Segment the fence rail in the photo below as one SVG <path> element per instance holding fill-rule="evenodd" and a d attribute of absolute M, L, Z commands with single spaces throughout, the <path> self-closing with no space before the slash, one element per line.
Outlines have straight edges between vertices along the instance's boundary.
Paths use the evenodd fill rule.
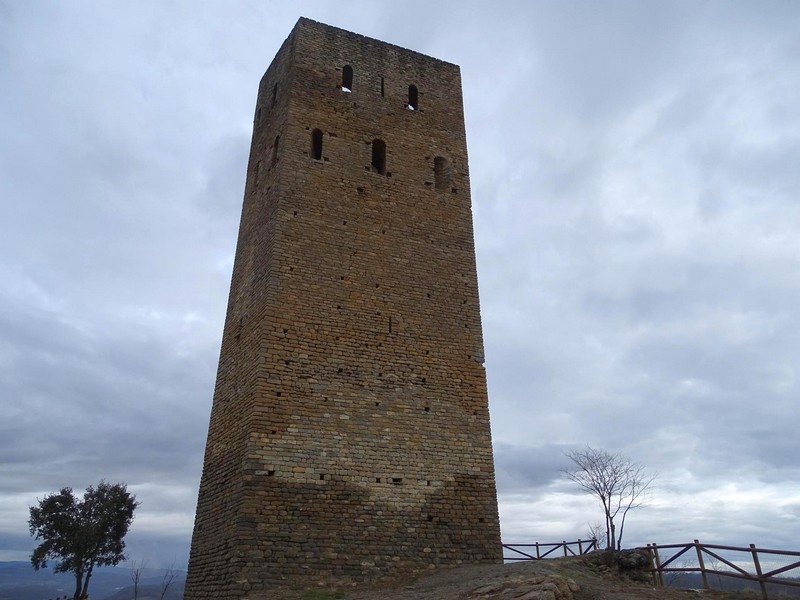
<path fill-rule="evenodd" d="M 597 539 L 585 540 L 580 540 L 569 542 L 565 541 L 549 543 L 519 544 L 502 544 L 503 549 L 516 553 L 509 556 L 504 556 L 504 560 L 508 561 L 529 560 L 540 560 L 552 555 L 559 549 L 563 549 L 563 556 L 578 556 L 597 549 Z"/>
<path fill-rule="evenodd" d="M 795 587 L 800 587 L 800 580 L 793 580 L 775 577 L 800 567 L 800 560 L 779 567 L 765 572 L 762 568 L 761 557 L 791 557 L 800 558 L 800 552 L 759 548 L 752 544 L 747 547 L 740 547 L 711 544 L 701 544 L 697 539 L 693 543 L 660 545 L 654 543 L 640 549 L 647 552 L 651 561 L 651 571 L 655 585 L 664 586 L 664 573 L 701 573 L 704 589 L 711 589 L 709 575 L 734 578 L 758 582 L 764 600 L 768 600 L 767 584 Z M 747 553 L 753 565 L 753 573 L 731 560 L 722 556 L 719 551 Z M 677 560 L 688 553 L 687 558 L 696 559 L 698 567 L 678 566 Z M 721 570 L 717 567 L 721 563 L 732 570 Z M 707 558 L 710 564 L 711 568 L 706 567 Z M 694 549 L 694 556 L 690 553 Z M 668 551 L 665 556 L 663 551 Z"/>

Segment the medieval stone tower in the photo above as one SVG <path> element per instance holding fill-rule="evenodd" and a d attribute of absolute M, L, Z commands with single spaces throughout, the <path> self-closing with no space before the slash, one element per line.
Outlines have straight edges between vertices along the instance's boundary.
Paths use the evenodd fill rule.
<path fill-rule="evenodd" d="M 418 53 L 301 18 L 262 78 L 259 89 L 245 195 L 191 549 L 186 599 L 243 598 L 282 584 L 326 580 L 363 581 L 432 565 L 501 561 L 501 553 L 473 239 L 467 156 L 459 67 Z"/>

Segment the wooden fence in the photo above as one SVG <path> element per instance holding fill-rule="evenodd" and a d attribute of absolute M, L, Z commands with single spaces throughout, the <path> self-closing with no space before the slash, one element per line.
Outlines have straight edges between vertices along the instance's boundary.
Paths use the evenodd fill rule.
<path fill-rule="evenodd" d="M 562 554 L 555 554 L 559 549 L 563 549 L 563 556 L 576 556 L 588 553 L 593 550 L 597 549 L 597 539 L 585 540 L 580 540 L 569 542 L 565 541 L 550 543 L 518 544 L 502 544 L 504 551 L 504 560 L 508 561 L 527 560 L 540 560 L 552 555 L 551 558 Z M 515 554 L 506 557 L 505 549 Z"/>
<path fill-rule="evenodd" d="M 664 586 L 664 573 L 701 573 L 704 587 L 710 590 L 709 575 L 733 578 L 758 582 L 764 600 L 768 600 L 768 591 L 767 584 L 800 587 L 800 580 L 779 578 L 775 576 L 800 568 L 800 552 L 758 548 L 752 544 L 748 547 L 742 547 L 708 544 L 701 544 L 697 539 L 693 543 L 664 545 L 648 544 L 646 548 L 640 548 L 649 554 L 651 561 L 651 569 L 654 584 Z M 753 568 L 752 572 L 729 559 L 722 556 L 720 552 L 731 552 L 746 553 L 748 563 L 752 561 Z M 794 557 L 795 561 L 765 572 L 762 567 L 762 563 L 776 562 L 770 557 Z M 697 566 L 687 566 L 681 563 L 689 559 L 693 564 L 696 558 Z M 675 562 L 685 555 L 683 561 Z M 723 565 L 729 568 L 725 571 Z"/>

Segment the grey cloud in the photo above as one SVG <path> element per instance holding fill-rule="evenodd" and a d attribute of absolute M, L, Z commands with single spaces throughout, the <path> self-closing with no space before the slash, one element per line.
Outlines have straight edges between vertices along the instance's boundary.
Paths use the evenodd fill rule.
<path fill-rule="evenodd" d="M 495 444 L 495 458 L 498 486 L 504 493 L 509 493 L 524 490 L 530 494 L 535 494 L 537 490 L 544 490 L 563 477 L 561 470 L 569 465 L 564 453 L 569 447 L 556 444 L 521 446 L 506 444 L 501 442 Z"/>

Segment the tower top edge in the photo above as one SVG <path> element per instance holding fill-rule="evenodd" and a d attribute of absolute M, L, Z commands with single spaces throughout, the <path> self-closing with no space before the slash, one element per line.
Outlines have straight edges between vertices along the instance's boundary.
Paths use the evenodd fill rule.
<path fill-rule="evenodd" d="M 306 17 L 300 17 L 289 35 L 290 38 L 297 30 L 306 29 L 316 30 L 321 33 L 335 34 L 337 36 L 346 37 L 353 40 L 373 44 L 377 44 L 392 48 L 396 51 L 411 56 L 427 61 L 431 61 L 460 71 L 460 65 L 441 59 L 391 43 L 320 22 Z"/>

